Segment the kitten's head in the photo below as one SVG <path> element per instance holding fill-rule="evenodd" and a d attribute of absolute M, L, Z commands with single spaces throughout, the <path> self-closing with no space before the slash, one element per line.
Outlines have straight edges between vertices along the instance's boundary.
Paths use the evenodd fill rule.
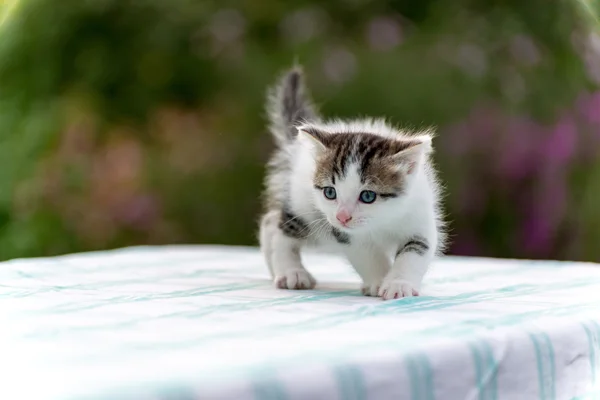
<path fill-rule="evenodd" d="M 341 230 L 348 232 L 360 229 L 373 229 L 380 223 L 384 223 L 396 214 L 409 193 L 415 176 L 422 167 L 427 155 L 431 150 L 431 136 L 427 135 L 405 137 L 396 132 L 381 134 L 348 130 L 337 132 L 311 125 L 299 126 L 299 138 L 305 146 L 310 146 L 314 154 L 315 170 L 313 179 L 315 205 L 327 218 L 330 224 Z"/>

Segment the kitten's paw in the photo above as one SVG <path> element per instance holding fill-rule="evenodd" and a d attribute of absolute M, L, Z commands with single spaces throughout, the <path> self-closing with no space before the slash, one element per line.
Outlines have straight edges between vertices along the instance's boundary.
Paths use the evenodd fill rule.
<path fill-rule="evenodd" d="M 275 286 L 280 289 L 290 289 L 295 290 L 308 289 L 312 289 L 316 286 L 316 281 L 309 272 L 305 270 L 297 269 L 287 271 L 282 275 L 275 276 L 274 281 Z"/>
<path fill-rule="evenodd" d="M 419 293 L 415 286 L 410 282 L 405 280 L 397 279 L 386 279 L 382 284 L 378 292 L 379 296 L 385 300 L 396 299 L 406 297 L 418 296 Z"/>
<path fill-rule="evenodd" d="M 378 295 L 381 284 L 381 282 L 375 283 L 367 283 L 363 282 L 361 286 L 361 292 L 364 296 L 368 296 L 377 297 Z"/>

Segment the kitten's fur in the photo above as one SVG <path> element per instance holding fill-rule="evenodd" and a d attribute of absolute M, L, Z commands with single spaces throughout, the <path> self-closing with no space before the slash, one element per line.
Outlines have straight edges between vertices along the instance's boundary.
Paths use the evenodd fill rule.
<path fill-rule="evenodd" d="M 390 299 L 418 295 L 422 280 L 432 260 L 444 245 L 443 224 L 439 209 L 439 188 L 429 156 L 432 149 L 430 132 L 411 134 L 393 128 L 381 120 L 321 121 L 305 91 L 301 69 L 295 68 L 283 76 L 269 94 L 268 109 L 271 122 L 270 129 L 276 141 L 277 148 L 269 164 L 266 182 L 266 211 L 260 224 L 260 244 L 275 284 L 280 289 L 312 289 L 317 282 L 301 263 L 300 249 L 306 246 L 314 246 L 325 250 L 342 251 L 363 280 L 362 294 Z M 376 200 L 369 204 L 358 201 L 362 190 L 376 192 Z M 324 189 L 333 194 L 326 187 L 335 188 L 336 198 L 332 200 L 325 197 Z"/>

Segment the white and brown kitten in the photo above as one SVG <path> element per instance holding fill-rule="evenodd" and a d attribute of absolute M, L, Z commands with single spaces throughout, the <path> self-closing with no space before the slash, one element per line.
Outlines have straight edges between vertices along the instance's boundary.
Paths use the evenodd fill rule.
<path fill-rule="evenodd" d="M 412 134 L 393 128 L 384 121 L 368 119 L 323 121 L 317 114 L 305 91 L 301 69 L 295 68 L 284 75 L 269 95 L 268 110 L 271 121 L 270 129 L 276 141 L 277 147 L 268 166 L 266 185 L 266 210 L 260 224 L 260 244 L 276 287 L 284 289 L 313 289 L 317 282 L 303 266 L 300 251 L 306 246 L 343 253 L 363 280 L 362 294 L 391 299 L 418 295 L 423 278 L 436 254 L 441 251 L 445 238 L 439 204 L 439 188 L 429 156 L 432 149 L 430 131 Z"/>

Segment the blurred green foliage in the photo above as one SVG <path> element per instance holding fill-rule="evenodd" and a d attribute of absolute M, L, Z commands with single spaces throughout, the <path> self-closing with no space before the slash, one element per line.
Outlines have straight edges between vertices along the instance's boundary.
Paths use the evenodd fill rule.
<path fill-rule="evenodd" d="M 454 252 L 500 256 L 569 258 L 597 258 L 600 253 L 594 242 L 600 235 L 600 222 L 592 200 L 600 190 L 589 189 L 599 170 L 597 152 L 585 159 L 575 150 L 568 164 L 560 164 L 559 186 L 569 197 L 543 246 L 517 238 L 529 229 L 524 215 L 531 205 L 519 205 L 514 190 L 537 202 L 557 187 L 537 185 L 554 164 L 550 161 L 518 179 L 490 169 L 491 159 L 518 147 L 531 124 L 538 135 L 551 135 L 565 109 L 574 114 L 582 96 L 592 96 L 598 81 L 597 34 L 598 7 L 592 1 L 540 0 L 374 1 L 356 0 L 277 2 L 272 0 L 231 2 L 202 0 L 3 0 L 0 21 L 0 231 L 0 259 L 46 255 L 147 243 L 201 243 L 254 244 L 263 168 L 272 144 L 264 128 L 263 99 L 266 88 L 283 69 L 297 60 L 305 66 L 315 99 L 327 116 L 383 115 L 406 127 L 439 126 L 438 161 L 448 188 L 448 207 L 457 244 Z M 477 145 L 481 126 L 466 123 L 470 118 L 488 120 L 497 136 L 482 139 L 495 145 Z M 576 126 L 577 135 L 600 135 L 591 121 Z M 478 197 L 483 204 L 477 214 L 464 207 L 468 199 Z M 504 122 L 516 117 L 527 120 L 516 129 L 504 127 Z M 578 148 L 591 149 L 584 140 L 578 140 Z M 535 152 L 542 164 L 546 157 Z"/>

